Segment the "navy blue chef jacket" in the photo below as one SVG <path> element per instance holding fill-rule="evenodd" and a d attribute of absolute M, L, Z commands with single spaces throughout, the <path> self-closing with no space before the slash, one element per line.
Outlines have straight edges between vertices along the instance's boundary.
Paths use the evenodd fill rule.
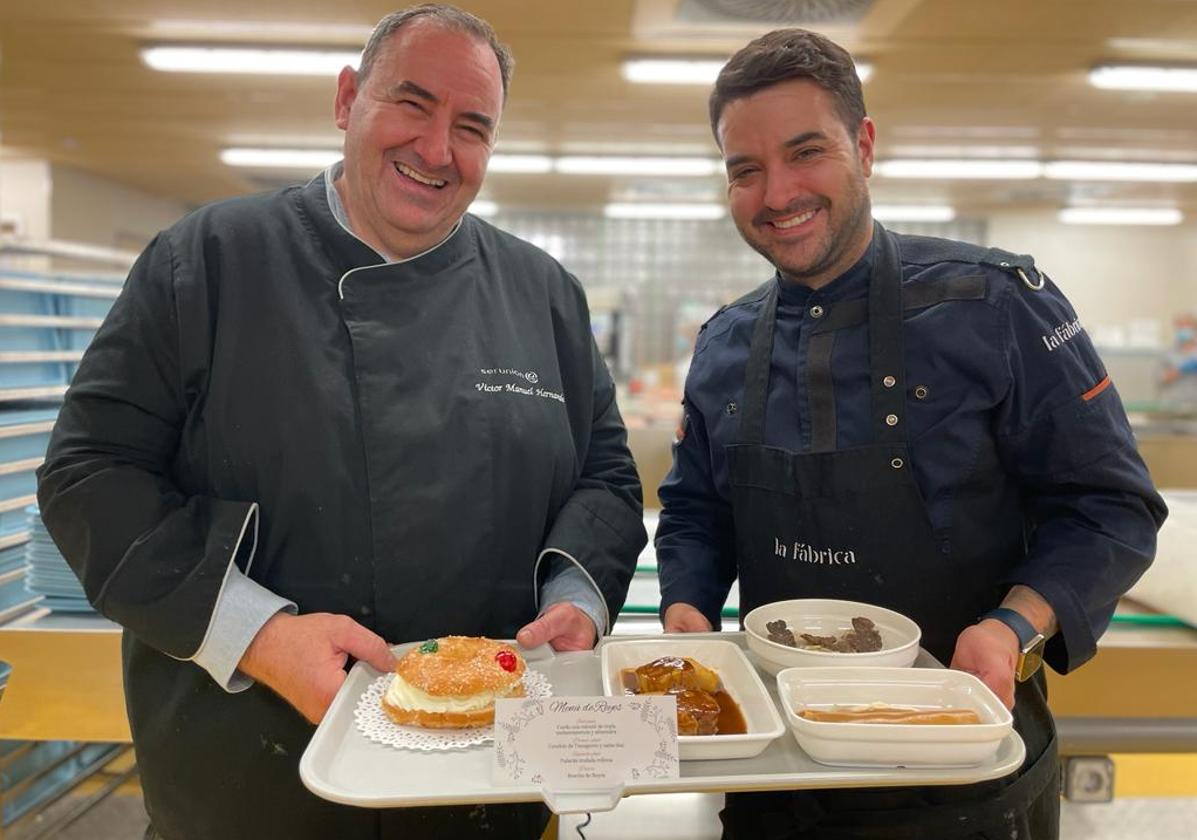
<path fill-rule="evenodd" d="M 1121 401 L 1072 306 L 1049 279 L 1036 291 L 1039 276 L 1030 259 L 943 239 L 898 235 L 902 266 L 907 404 L 905 424 L 913 469 L 938 545 L 949 555 L 955 522 L 954 493 L 967 483 L 987 481 L 985 470 L 977 468 L 979 451 L 996 449 L 999 462 L 989 467 L 1012 475 L 1021 489 L 1028 544 L 1024 556 L 1012 557 L 1001 587 L 1022 583 L 1040 593 L 1055 611 L 1060 632 L 1048 642 L 1045 661 L 1063 673 L 1090 659 L 1119 599 L 1150 564 L 1166 510 L 1138 453 Z M 813 451 L 810 384 L 821 373 L 807 356 L 814 320 L 840 318 L 829 363 L 834 395 L 834 441 L 823 445 L 838 450 L 871 444 L 868 329 L 864 312 L 876 238 L 863 258 L 843 275 L 816 291 L 775 278 L 717 313 L 701 328 L 686 384 L 681 438 L 675 446 L 674 465 L 659 491 L 663 507 L 656 538 L 663 610 L 676 601 L 694 605 L 718 628 L 722 604 L 737 573 L 726 447 L 736 441 L 746 365 L 754 323 L 772 284 L 780 286 L 766 410 L 765 444 L 800 452 Z M 919 586 L 918 569 L 894 586 Z"/>

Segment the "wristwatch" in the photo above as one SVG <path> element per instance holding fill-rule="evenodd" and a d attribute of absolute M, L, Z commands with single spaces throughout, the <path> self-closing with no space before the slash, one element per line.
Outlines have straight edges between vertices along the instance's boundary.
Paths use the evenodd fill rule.
<path fill-rule="evenodd" d="M 980 620 L 995 619 L 1005 624 L 1017 635 L 1020 651 L 1015 674 L 1018 681 L 1023 682 L 1030 678 L 1043 663 L 1043 653 L 1046 642 L 1045 636 L 1037 631 L 1028 620 L 1015 610 L 1003 607 L 999 607 L 982 615 Z"/>

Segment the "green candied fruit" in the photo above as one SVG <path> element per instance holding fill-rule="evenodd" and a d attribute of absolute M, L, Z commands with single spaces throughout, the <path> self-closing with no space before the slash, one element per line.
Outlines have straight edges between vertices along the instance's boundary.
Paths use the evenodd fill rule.
<path fill-rule="evenodd" d="M 419 648 L 419 652 L 422 654 L 428 654 L 437 653 L 439 649 L 439 644 L 434 638 L 423 643 Z"/>

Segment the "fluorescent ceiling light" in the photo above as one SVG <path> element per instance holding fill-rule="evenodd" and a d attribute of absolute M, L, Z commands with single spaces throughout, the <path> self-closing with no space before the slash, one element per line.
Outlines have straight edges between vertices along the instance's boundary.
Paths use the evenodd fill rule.
<path fill-rule="evenodd" d="M 951 222 L 955 217 L 954 207 L 945 205 L 889 205 L 879 204 L 872 207 L 872 215 L 874 219 L 885 222 Z"/>
<path fill-rule="evenodd" d="M 1045 176 L 1050 179 L 1061 180 L 1090 180 L 1197 183 L 1197 164 L 1084 161 L 1055 161 L 1045 164 Z"/>
<path fill-rule="evenodd" d="M 481 217 L 487 217 L 494 216 L 498 210 L 498 204 L 494 201 L 478 199 L 472 202 L 468 208 L 468 212 Z"/>
<path fill-rule="evenodd" d="M 697 84 L 708 85 L 713 84 L 727 59 L 688 59 L 641 58 L 624 60 L 621 69 L 624 80 L 635 83 L 666 84 Z"/>
<path fill-rule="evenodd" d="M 324 169 L 342 158 L 341 150 L 323 149 L 280 149 L 258 148 L 229 148 L 222 150 L 220 155 L 222 162 L 231 166 L 266 168 L 284 168 L 314 170 Z"/>
<path fill-rule="evenodd" d="M 711 176 L 721 171 L 721 162 L 712 158 L 688 157 L 636 157 L 614 156 L 563 156 L 555 161 L 555 170 L 560 173 L 569 174 L 668 176 Z"/>
<path fill-rule="evenodd" d="M 723 204 L 677 203 L 609 203 L 604 206 L 604 217 L 616 219 L 667 219 L 714 220 L 723 218 L 726 212 Z"/>
<path fill-rule="evenodd" d="M 1043 166 L 1039 161 L 1007 160 L 895 159 L 877 162 L 874 168 L 877 175 L 886 178 L 963 179 L 1034 179 L 1042 174 Z"/>
<path fill-rule="evenodd" d="M 1089 82 L 1097 88 L 1120 90 L 1163 91 L 1197 92 L 1197 67 L 1180 67 L 1132 65 L 1102 65 L 1092 69 L 1089 74 Z"/>
<path fill-rule="evenodd" d="M 155 70 L 179 72 L 336 76 L 345 65 L 356 67 L 360 60 L 361 51 L 347 51 L 259 48 L 177 46 L 158 46 L 141 50 L 141 55 L 146 64 Z"/>
<path fill-rule="evenodd" d="M 727 60 L 724 59 L 664 58 L 628 58 L 622 63 L 621 70 L 624 80 L 635 83 L 658 84 L 681 84 L 712 85 Z M 872 64 L 859 61 L 856 65 L 857 74 L 862 84 L 872 75 Z"/>
<path fill-rule="evenodd" d="M 490 159 L 487 169 L 488 172 L 537 174 L 551 172 L 553 162 L 550 157 L 542 155 L 504 154 L 494 154 Z"/>
<path fill-rule="evenodd" d="M 1101 208 L 1097 207 L 1083 208 L 1062 209 L 1058 215 L 1061 222 L 1070 224 L 1117 225 L 1177 225 L 1183 220 L 1183 215 L 1179 209 L 1173 208 Z"/>

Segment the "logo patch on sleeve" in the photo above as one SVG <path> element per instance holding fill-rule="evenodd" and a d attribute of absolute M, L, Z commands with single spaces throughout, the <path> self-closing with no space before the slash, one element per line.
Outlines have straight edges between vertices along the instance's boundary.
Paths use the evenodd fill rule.
<path fill-rule="evenodd" d="M 1065 322 L 1055 327 L 1052 332 L 1041 336 L 1042 341 L 1050 353 L 1084 331 L 1084 327 L 1080 323 L 1078 318 L 1070 322 Z"/>

